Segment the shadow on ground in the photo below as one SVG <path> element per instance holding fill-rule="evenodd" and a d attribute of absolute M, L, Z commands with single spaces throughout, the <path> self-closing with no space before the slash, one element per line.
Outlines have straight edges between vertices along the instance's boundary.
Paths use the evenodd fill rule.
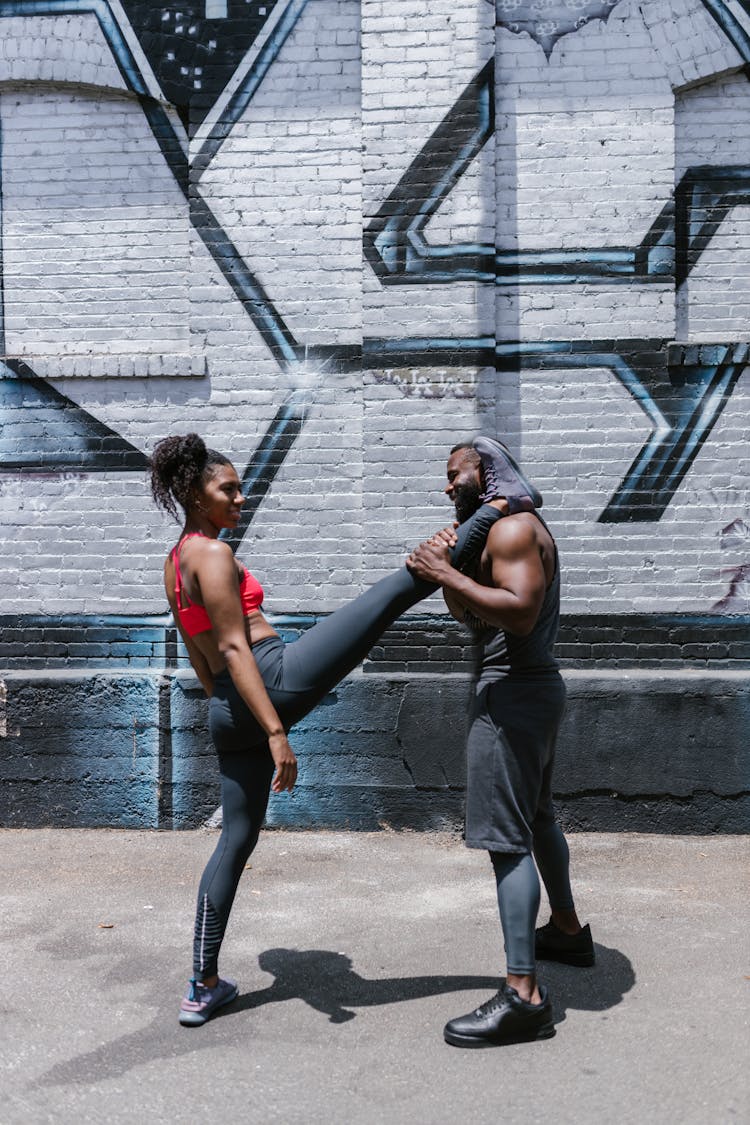
<path fill-rule="evenodd" d="M 325 950 L 297 950 L 278 948 L 265 951 L 259 957 L 260 968 L 275 978 L 269 987 L 244 994 L 218 1014 L 205 1029 L 183 1029 L 177 1023 L 178 993 L 176 989 L 171 1006 L 160 1011 L 148 1025 L 78 1056 L 55 1065 L 37 1080 L 36 1086 L 85 1085 L 104 1081 L 159 1059 L 174 1059 L 224 1045 L 236 1047 L 241 1014 L 273 1004 L 299 999 L 334 1024 L 346 1024 L 356 1017 L 355 1009 L 401 1003 L 454 992 L 497 991 L 498 978 L 486 976 L 427 976 L 368 979 L 353 971 L 351 958 L 344 954 Z M 602 1011 L 616 1006 L 636 981 L 630 960 L 617 950 L 596 945 L 597 965 L 589 969 L 576 969 L 548 963 L 540 969 L 552 995 L 556 1023 L 564 1021 L 568 1009 Z"/>

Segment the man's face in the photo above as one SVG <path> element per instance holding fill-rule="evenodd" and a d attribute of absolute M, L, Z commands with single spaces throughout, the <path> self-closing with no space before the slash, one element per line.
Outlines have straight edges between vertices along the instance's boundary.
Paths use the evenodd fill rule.
<path fill-rule="evenodd" d="M 462 524 L 481 506 L 482 480 L 479 460 L 466 450 L 459 450 L 451 454 L 447 463 L 447 474 L 448 484 L 444 491 L 455 506 L 457 520 Z"/>

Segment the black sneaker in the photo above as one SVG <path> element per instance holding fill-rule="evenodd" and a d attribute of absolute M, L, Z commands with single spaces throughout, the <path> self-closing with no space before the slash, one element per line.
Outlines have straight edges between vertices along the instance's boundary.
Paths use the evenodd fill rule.
<path fill-rule="evenodd" d="M 504 983 L 498 993 L 483 1004 L 473 1012 L 450 1021 L 444 1028 L 444 1040 L 451 1045 L 471 1048 L 525 1042 L 552 1037 L 555 1033 L 551 1005 L 546 988 L 540 986 L 541 1003 L 535 1004 L 522 1000 L 516 991 Z"/>
<path fill-rule="evenodd" d="M 543 507 L 543 497 L 524 475 L 520 467 L 508 449 L 497 440 L 479 436 L 472 442 L 473 448 L 480 457 L 485 488 L 481 498 L 484 503 L 501 497 L 530 499 L 531 509 Z M 515 510 L 529 510 L 526 506 Z"/>
<path fill-rule="evenodd" d="M 521 512 L 529 512 L 533 513 L 535 510 L 535 505 L 533 500 L 530 496 L 524 495 L 522 496 L 510 496 L 506 498 L 508 506 L 508 514 L 511 515 Z"/>
<path fill-rule="evenodd" d="M 548 924 L 535 930 L 535 955 L 537 959 L 554 961 L 579 967 L 589 967 L 595 964 L 594 946 L 589 925 L 584 926 L 576 935 L 567 935 L 557 927 L 551 918 Z"/>

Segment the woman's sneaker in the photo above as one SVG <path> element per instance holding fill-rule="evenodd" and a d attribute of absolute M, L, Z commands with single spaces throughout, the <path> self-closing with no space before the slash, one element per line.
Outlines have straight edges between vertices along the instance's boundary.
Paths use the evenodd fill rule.
<path fill-rule="evenodd" d="M 528 510 L 542 507 L 543 503 L 542 495 L 525 476 L 520 467 L 506 446 L 497 440 L 479 436 L 472 442 L 473 448 L 480 457 L 485 488 L 481 498 L 484 503 L 502 497 L 517 500 L 529 500 L 531 504 L 517 507 L 516 511 Z"/>
<path fill-rule="evenodd" d="M 184 1026 L 200 1026 L 212 1017 L 218 1009 L 234 1000 L 238 994 L 238 987 L 236 983 L 230 980 L 219 979 L 216 985 L 210 989 L 194 978 L 190 980 L 188 990 L 181 1003 L 179 1014 L 179 1022 Z"/>

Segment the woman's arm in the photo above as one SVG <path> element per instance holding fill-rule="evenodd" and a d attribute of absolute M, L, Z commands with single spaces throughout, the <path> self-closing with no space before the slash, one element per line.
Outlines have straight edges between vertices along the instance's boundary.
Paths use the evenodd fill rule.
<path fill-rule="evenodd" d="M 214 640 L 238 692 L 266 734 L 276 768 L 272 786 L 275 792 L 292 789 L 297 778 L 297 760 L 289 744 L 283 725 L 269 696 L 248 642 L 240 598 L 237 568 L 231 549 L 227 544 L 214 540 L 194 544 L 193 551 L 195 558 L 194 573 L 201 595 L 201 599 L 211 621 Z"/>

